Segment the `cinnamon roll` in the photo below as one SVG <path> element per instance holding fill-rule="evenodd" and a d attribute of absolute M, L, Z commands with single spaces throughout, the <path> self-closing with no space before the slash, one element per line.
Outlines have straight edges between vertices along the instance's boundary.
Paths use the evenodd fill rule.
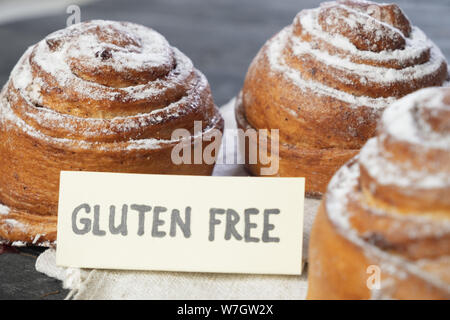
<path fill-rule="evenodd" d="M 193 148 L 195 143 L 209 144 L 214 130 L 223 130 L 223 121 L 214 103 L 206 77 L 194 67 L 190 59 L 168 43 L 164 37 L 155 31 L 140 25 L 125 22 L 91 21 L 71 26 L 51 34 L 27 50 L 15 67 L 0 96 L 0 209 L 0 238 L 37 244 L 55 241 L 60 170 L 142 173 L 210 175 L 215 163 L 189 164 L 178 165 L 171 160 L 172 148 L 182 142 Z M 173 130 L 182 128 L 190 131 L 192 136 L 172 138 Z M 194 121 L 201 121 L 201 129 L 195 125 Z"/>
<path fill-rule="evenodd" d="M 320 207 L 312 230 L 309 253 L 309 281 L 308 298 L 313 299 L 357 299 L 380 298 L 409 299 L 450 299 L 450 88 L 426 88 L 400 99 L 385 111 L 380 121 L 377 137 L 370 139 L 361 150 L 360 155 L 353 159 L 340 169 L 333 177 Z"/>
<path fill-rule="evenodd" d="M 279 129 L 280 148 L 279 153 L 279 176 L 297 176 L 306 177 L 306 192 L 318 196 L 325 191 L 327 183 L 335 171 L 356 154 L 365 142 L 374 135 L 377 122 L 383 110 L 397 99 L 421 88 L 443 85 L 448 77 L 447 63 L 441 52 L 420 29 L 412 25 L 396 4 L 379 4 L 363 1 L 345 0 L 324 3 L 319 8 L 301 11 L 291 24 L 277 34 L 264 45 L 250 65 L 242 91 L 236 103 L 236 117 L 240 128 L 269 129 Z M 264 164 L 259 163 L 246 165 L 253 174 L 259 175 Z"/>

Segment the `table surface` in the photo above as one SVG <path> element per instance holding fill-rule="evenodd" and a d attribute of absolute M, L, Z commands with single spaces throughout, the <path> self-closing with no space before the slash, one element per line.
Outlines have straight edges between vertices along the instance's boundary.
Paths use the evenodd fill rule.
<path fill-rule="evenodd" d="M 320 1 L 316 0 L 207 0 L 174 0 L 130 1 L 111 0 L 95 2 L 81 6 L 81 20 L 104 19 L 131 21 L 154 28 L 165 36 L 171 44 L 177 47 L 192 59 L 196 67 L 206 75 L 210 83 L 216 104 L 222 105 L 239 92 L 248 66 L 264 42 L 283 27 L 290 24 L 296 13 L 304 8 L 316 7 Z M 60 282 L 37 272 L 34 267 L 36 258 L 43 248 L 21 248 L 18 253 L 8 253 L 0 254 L 0 299 L 63 299 L 68 291 L 62 289 Z M 10 71 L 26 48 L 42 39 L 48 34 L 65 26 L 67 15 L 62 13 L 0 25 L 0 85 L 7 81 Z M 396 1 L 407 14 L 413 23 L 423 29 L 428 36 L 439 46 L 446 57 L 450 56 L 450 0 L 401 0 Z"/>

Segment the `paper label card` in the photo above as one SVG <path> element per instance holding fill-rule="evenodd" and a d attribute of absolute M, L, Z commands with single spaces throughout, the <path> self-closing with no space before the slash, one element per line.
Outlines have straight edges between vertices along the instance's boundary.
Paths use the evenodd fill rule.
<path fill-rule="evenodd" d="M 304 194 L 304 178 L 240 177 L 227 177 L 160 175 L 61 171 L 56 260 L 59 266 L 87 268 L 200 272 L 278 274 L 300 275 L 301 271 Z"/>

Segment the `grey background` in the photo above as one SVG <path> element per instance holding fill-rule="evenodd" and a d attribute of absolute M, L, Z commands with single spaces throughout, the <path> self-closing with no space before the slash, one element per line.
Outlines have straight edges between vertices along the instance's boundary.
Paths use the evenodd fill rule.
<path fill-rule="evenodd" d="M 177 47 L 191 58 L 198 69 L 205 73 L 211 85 L 216 104 L 221 106 L 239 91 L 249 64 L 264 42 L 283 27 L 290 24 L 297 12 L 304 8 L 316 7 L 320 2 L 316 0 L 177 0 L 128 1 L 112 0 L 95 2 L 81 6 L 81 20 L 102 19 L 132 21 L 154 28 L 165 36 L 171 44 Z M 61 289 L 59 282 L 34 271 L 35 258 L 42 249 L 34 248 L 21 249 L 21 254 L 0 254 L 0 299 L 63 299 L 67 291 Z M 26 48 L 42 39 L 48 34 L 65 26 L 67 17 L 64 9 L 59 14 L 0 24 L 0 86 L 6 82 L 13 67 Z M 434 40 L 448 59 L 450 52 L 450 0 L 398 0 L 397 2 L 414 24 L 422 28 L 430 38 Z"/>

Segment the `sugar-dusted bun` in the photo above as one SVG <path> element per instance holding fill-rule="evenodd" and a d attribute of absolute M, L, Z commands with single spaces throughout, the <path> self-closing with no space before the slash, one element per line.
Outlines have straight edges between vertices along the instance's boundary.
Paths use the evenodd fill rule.
<path fill-rule="evenodd" d="M 399 100 L 386 110 L 381 119 L 377 137 L 370 139 L 361 150 L 360 155 L 341 168 L 331 180 L 312 230 L 309 254 L 309 288 L 308 297 L 312 299 L 356 299 L 379 298 L 410 299 L 450 299 L 450 88 L 430 88 L 421 90 Z M 369 269 L 371 265 L 377 266 L 381 272 L 380 289 L 369 290 L 367 283 L 374 269 Z"/>
<path fill-rule="evenodd" d="M 0 237 L 9 241 L 47 243 L 56 240 L 56 221 L 60 170 L 69 170 L 145 173 L 210 175 L 215 164 L 187 164 L 177 165 L 171 161 L 171 151 L 176 144 L 183 142 L 193 143 L 211 133 L 213 129 L 223 130 L 223 121 L 214 104 L 208 83 L 204 75 L 195 69 L 190 59 L 169 44 L 162 35 L 146 27 L 126 22 L 89 21 L 55 32 L 27 50 L 14 69 L 0 96 L 0 202 L 6 214 L 0 214 Z M 191 142 L 172 138 L 172 132 L 180 127 L 192 132 Z M 202 131 L 194 130 L 194 121 L 202 121 Z"/>
<path fill-rule="evenodd" d="M 365 142 L 374 135 L 377 122 L 384 108 L 399 98 L 414 91 L 426 87 L 443 85 L 448 76 L 446 61 L 439 49 L 430 41 L 420 29 L 412 25 L 397 5 L 347 0 L 322 4 L 319 8 L 301 11 L 295 18 L 292 25 L 286 27 L 266 43 L 251 64 L 246 77 L 241 96 L 237 101 L 238 121 L 241 127 L 249 126 L 256 129 L 280 129 L 280 176 L 306 176 L 306 192 L 318 194 L 323 193 L 330 178 L 339 167 L 356 154 Z M 252 173 L 258 175 L 262 164 L 248 166 Z"/>

